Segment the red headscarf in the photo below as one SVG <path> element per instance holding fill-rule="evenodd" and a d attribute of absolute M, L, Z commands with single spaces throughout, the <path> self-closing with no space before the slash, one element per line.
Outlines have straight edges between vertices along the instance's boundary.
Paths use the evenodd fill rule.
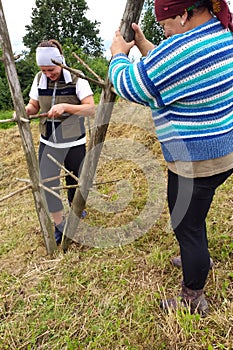
<path fill-rule="evenodd" d="M 192 8 L 199 7 L 203 3 L 204 5 L 204 0 L 155 0 L 155 12 L 157 21 L 160 21 L 180 15 L 184 13 L 185 9 L 188 10 L 191 6 Z M 233 22 L 232 15 L 227 4 L 226 0 L 211 0 L 214 14 L 221 22 L 225 28 L 229 28 L 233 32 Z"/>
<path fill-rule="evenodd" d="M 187 8 L 191 6 L 195 3 L 195 0 L 155 0 L 155 12 L 157 21 L 161 21 L 170 18 L 174 17 L 178 15 L 182 15 Z"/>

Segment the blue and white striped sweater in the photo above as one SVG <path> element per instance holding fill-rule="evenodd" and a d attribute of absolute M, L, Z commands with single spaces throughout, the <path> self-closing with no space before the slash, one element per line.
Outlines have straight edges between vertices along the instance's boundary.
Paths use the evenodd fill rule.
<path fill-rule="evenodd" d="M 113 57 L 109 69 L 109 77 L 119 95 L 131 101 L 151 107 L 158 138 L 161 143 L 164 156 L 167 161 L 191 161 L 206 160 L 221 157 L 233 152 L 233 38 L 232 33 L 224 29 L 218 19 L 214 18 L 205 24 L 183 34 L 176 35 L 164 41 L 137 64 L 131 64 L 127 56 L 123 54 L 118 54 Z"/>

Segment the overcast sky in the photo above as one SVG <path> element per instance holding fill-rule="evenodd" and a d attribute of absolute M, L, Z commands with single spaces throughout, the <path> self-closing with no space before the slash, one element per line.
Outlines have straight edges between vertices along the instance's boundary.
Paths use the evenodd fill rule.
<path fill-rule="evenodd" d="M 86 14 L 87 18 L 88 18 L 92 21 L 96 20 L 101 23 L 99 27 L 100 31 L 100 35 L 104 42 L 106 50 L 110 48 L 109 47 L 111 42 L 115 31 L 118 27 L 120 23 L 122 17 L 126 2 L 126 0 L 85 0 L 90 10 Z M 32 8 L 35 7 L 35 0 L 1 0 L 7 24 L 11 42 L 14 54 L 17 54 L 21 52 L 23 48 L 22 43 L 22 38 L 25 34 L 25 25 L 30 25 L 31 19 Z"/>
<path fill-rule="evenodd" d="M 87 17 L 92 21 L 96 20 L 101 23 L 99 28 L 101 37 L 104 41 L 106 51 L 106 55 L 110 57 L 109 48 L 111 42 L 115 31 L 118 27 L 120 23 L 127 0 L 86 0 L 88 6 L 90 10 L 87 13 Z M 32 8 L 35 7 L 35 0 L 1 0 L 8 28 L 13 51 L 15 54 L 19 54 L 24 48 L 22 44 L 22 38 L 25 34 L 25 25 L 30 25 L 31 19 Z M 231 7 L 233 12 L 233 0 L 231 0 Z M 134 55 L 137 55 L 136 50 Z"/>

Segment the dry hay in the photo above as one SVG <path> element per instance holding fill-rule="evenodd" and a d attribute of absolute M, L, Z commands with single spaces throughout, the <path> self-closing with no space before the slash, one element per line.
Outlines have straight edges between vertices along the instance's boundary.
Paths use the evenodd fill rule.
<path fill-rule="evenodd" d="M 116 182 L 101 185 L 94 187 L 87 204 L 88 210 L 88 215 L 86 222 L 89 226 L 102 227 L 127 225 L 134 217 L 139 215 L 146 202 L 147 180 L 137 163 L 137 156 L 139 160 L 142 153 L 150 152 L 149 155 L 155 155 L 163 172 L 164 163 L 160 147 L 155 135 L 150 109 L 129 102 L 121 102 L 115 104 L 102 153 L 100 158 L 95 181 L 99 183 L 117 180 Z M 28 255 L 31 259 L 33 254 L 45 256 L 44 246 L 31 192 L 27 190 L 0 203 L 1 213 L 0 236 L 0 244 L 6 247 L 5 251 L 10 250 L 9 235 L 13 235 L 18 241 L 13 240 L 18 257 L 22 255 L 27 263 Z M 0 164 L 0 199 L 5 196 L 25 186 L 25 184 L 16 179 L 28 179 L 27 166 L 17 125 L 9 129 L 0 131 L 1 135 L 0 142 L 2 153 Z M 31 122 L 31 130 L 36 150 L 38 149 L 39 135 L 37 122 Z M 131 182 L 130 204 L 122 203 L 125 195 L 124 188 L 124 181 Z M 109 210 L 101 212 L 102 208 L 95 208 L 94 201 L 104 204 L 108 203 Z M 118 146 L 119 156 L 111 159 L 111 153 L 114 148 L 115 152 Z M 4 264 L 10 269 L 12 265 L 8 255 Z M 66 195 L 65 190 L 62 194 L 66 210 Z M 118 180 L 121 180 L 123 191 L 119 191 Z M 149 157 L 146 166 L 151 165 Z M 116 205 L 122 206 L 118 209 Z M 92 125 L 93 119 L 89 123 Z"/>

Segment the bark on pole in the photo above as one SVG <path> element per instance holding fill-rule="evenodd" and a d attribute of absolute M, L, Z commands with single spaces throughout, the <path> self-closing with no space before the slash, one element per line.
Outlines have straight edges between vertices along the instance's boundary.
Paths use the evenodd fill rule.
<path fill-rule="evenodd" d="M 18 78 L 8 31 L 1 0 L 0 1 L 0 45 L 2 49 L 4 63 L 13 102 L 17 117 L 18 126 L 27 163 L 28 171 L 30 177 L 32 190 L 33 195 L 38 218 L 41 226 L 47 251 L 48 254 L 52 255 L 57 248 L 53 232 L 53 227 L 47 208 L 43 193 L 42 194 L 39 185 L 39 172 L 37 159 L 32 136 L 29 122 L 25 121 L 28 117 L 25 111 L 24 103 Z M 24 121 L 21 120 L 22 117 Z"/>
<path fill-rule="evenodd" d="M 116 96 L 112 89 L 112 85 L 107 76 L 105 82 L 105 87 L 103 88 L 100 101 L 95 119 L 90 141 L 80 177 L 79 182 L 79 188 L 76 190 L 72 206 L 70 209 L 66 224 L 62 244 L 62 249 L 66 252 L 76 232 L 83 210 L 85 207 L 87 198 L 92 185 L 103 145 L 111 116 Z M 133 40 L 134 34 L 131 25 L 133 22 L 138 23 L 143 6 L 145 0 L 127 0 L 126 5 L 120 26 L 121 33 L 127 42 Z"/>

